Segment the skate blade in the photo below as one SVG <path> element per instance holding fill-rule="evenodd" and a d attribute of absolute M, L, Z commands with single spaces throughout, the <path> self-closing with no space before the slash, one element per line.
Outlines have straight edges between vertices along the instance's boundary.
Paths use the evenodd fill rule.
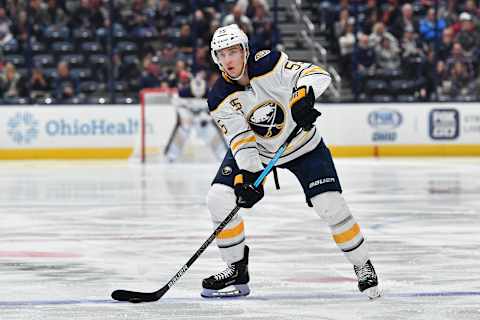
<path fill-rule="evenodd" d="M 363 291 L 363 293 L 367 295 L 370 300 L 374 300 L 380 298 L 382 295 L 382 290 L 378 287 L 380 286 L 376 286 L 369 288 Z"/>
<path fill-rule="evenodd" d="M 250 290 L 247 284 L 243 284 L 245 285 L 232 285 L 220 290 L 209 289 L 203 288 L 202 293 L 201 291 L 201 296 L 205 298 L 230 298 L 246 296 L 250 293 Z"/>

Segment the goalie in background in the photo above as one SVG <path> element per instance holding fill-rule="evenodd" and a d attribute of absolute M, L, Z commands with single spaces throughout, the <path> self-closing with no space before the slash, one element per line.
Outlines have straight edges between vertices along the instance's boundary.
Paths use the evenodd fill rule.
<path fill-rule="evenodd" d="M 176 123 L 165 150 L 165 155 L 169 162 L 175 161 L 187 152 L 193 152 L 195 151 L 185 149 L 190 145 L 188 143 L 194 135 L 210 148 L 216 159 L 221 160 L 228 148 L 222 134 L 218 128 L 214 123 L 208 113 L 208 107 L 205 101 L 208 89 L 206 80 L 203 72 L 199 72 L 196 76 L 191 79 L 189 85 L 180 90 L 177 96 L 171 100 L 176 109 L 177 117 Z M 195 157 L 194 153 L 191 157 Z"/>
<path fill-rule="evenodd" d="M 329 225 L 333 239 L 352 265 L 358 280 L 358 288 L 372 299 L 380 296 L 377 277 L 369 256 L 367 245 L 359 226 L 341 194 L 342 190 L 330 152 L 324 143 L 315 122 L 320 113 L 314 106 L 315 101 L 327 88 L 331 81 L 330 75 L 322 68 L 309 63 L 292 61 L 282 52 L 263 50 L 256 53 L 250 51 L 247 36 L 237 25 L 233 24 L 216 29 L 211 42 L 211 55 L 222 74 L 208 94 L 208 104 L 211 115 L 226 137 L 229 144 L 229 149 L 213 181 L 207 197 L 207 204 L 215 228 L 224 219 L 236 204 L 243 208 L 251 208 L 264 197 L 263 185 L 255 188 L 253 184 L 262 171 L 264 164 L 268 163 L 297 125 L 302 128 L 276 164 L 280 168 L 289 170 L 296 176 L 303 189 L 307 204 Z M 202 280 L 202 297 L 227 297 L 248 295 L 250 291 L 248 284 L 249 280 L 248 265 L 249 248 L 245 244 L 244 220 L 237 214 L 217 236 L 216 243 L 227 266 L 226 270 Z"/>

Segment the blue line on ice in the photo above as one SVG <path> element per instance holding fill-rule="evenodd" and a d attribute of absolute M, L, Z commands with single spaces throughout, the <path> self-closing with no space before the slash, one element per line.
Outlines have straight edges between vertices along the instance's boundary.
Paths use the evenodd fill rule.
<path fill-rule="evenodd" d="M 241 298 L 241 299 L 254 300 L 297 300 L 320 299 L 328 299 L 332 300 L 337 299 L 365 299 L 365 296 L 359 293 L 351 294 L 342 294 L 315 293 L 311 294 L 299 294 L 283 295 L 279 294 L 250 296 Z M 66 305 L 89 304 L 127 304 L 120 302 L 114 301 L 110 299 L 79 299 L 77 300 L 37 300 L 15 301 L 0 301 L 0 307 L 40 306 L 49 305 Z M 408 298 L 431 297 L 450 297 L 473 296 L 480 296 L 480 291 L 446 291 L 442 292 L 422 292 L 400 293 L 385 293 L 382 297 L 389 298 Z M 198 298 L 167 298 L 162 299 L 161 301 L 178 302 L 205 300 L 199 297 Z"/>

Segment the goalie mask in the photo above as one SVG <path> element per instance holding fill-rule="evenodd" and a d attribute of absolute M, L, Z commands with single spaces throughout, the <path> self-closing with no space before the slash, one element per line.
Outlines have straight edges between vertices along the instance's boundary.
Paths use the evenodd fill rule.
<path fill-rule="evenodd" d="M 204 97 L 207 91 L 207 85 L 206 81 L 201 74 L 198 74 L 190 80 L 190 88 L 193 96 L 197 98 L 201 98 Z"/>
<path fill-rule="evenodd" d="M 226 74 L 230 79 L 235 80 L 239 80 L 243 75 L 246 69 L 247 60 L 249 55 L 248 38 L 246 34 L 235 24 L 232 24 L 227 26 L 218 28 L 215 32 L 212 39 L 211 44 L 211 55 L 214 62 L 219 66 L 220 70 Z M 243 48 L 244 56 L 243 68 L 239 76 L 234 78 L 230 76 L 225 71 L 217 56 L 217 51 L 230 47 L 235 45 L 239 45 Z"/>

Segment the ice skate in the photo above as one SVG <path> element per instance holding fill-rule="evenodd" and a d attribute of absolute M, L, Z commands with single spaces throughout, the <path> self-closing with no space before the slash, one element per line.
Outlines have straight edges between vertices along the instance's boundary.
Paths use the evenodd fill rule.
<path fill-rule="evenodd" d="M 240 261 L 233 263 L 223 271 L 207 278 L 202 281 L 202 285 L 203 289 L 200 295 L 205 298 L 215 298 L 236 297 L 249 295 L 250 291 L 248 284 L 249 280 L 248 267 L 248 258 L 249 248 L 245 245 L 244 256 Z"/>
<path fill-rule="evenodd" d="M 381 297 L 381 291 L 378 285 L 378 279 L 374 267 L 369 259 L 363 266 L 354 266 L 354 270 L 357 276 L 358 280 L 358 286 L 359 290 L 367 295 L 371 299 L 375 299 Z"/>

